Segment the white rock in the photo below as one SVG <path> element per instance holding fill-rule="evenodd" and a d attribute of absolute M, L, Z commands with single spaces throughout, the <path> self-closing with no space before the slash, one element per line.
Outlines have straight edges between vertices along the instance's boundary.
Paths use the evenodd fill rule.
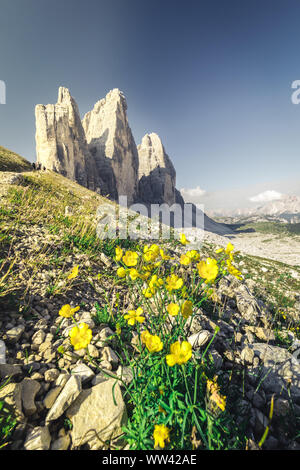
<path fill-rule="evenodd" d="M 194 349 L 203 346 L 205 346 L 211 338 L 212 337 L 211 333 L 207 330 L 202 330 L 198 333 L 196 333 L 192 335 L 188 338 L 188 342 L 191 344 Z"/>
<path fill-rule="evenodd" d="M 104 449 L 105 447 L 104 443 L 107 439 L 111 441 L 122 433 L 121 426 L 126 425 L 127 419 L 126 407 L 124 403 L 119 385 L 115 383 L 115 379 L 109 379 L 91 388 L 83 391 L 77 399 L 66 412 L 67 416 L 71 421 L 73 426 L 71 431 L 72 443 L 73 448 L 87 444 L 91 450 Z"/>
<path fill-rule="evenodd" d="M 82 389 L 81 380 L 79 376 L 74 375 L 69 379 L 61 392 L 58 396 L 46 417 L 46 425 L 51 421 L 55 420 L 60 417 L 79 395 Z"/>
<path fill-rule="evenodd" d="M 102 353 L 102 357 L 104 361 L 108 361 L 111 364 L 112 368 L 118 367 L 117 366 L 119 362 L 119 359 L 115 352 L 108 346 L 106 346 L 105 348 L 104 346 Z"/>

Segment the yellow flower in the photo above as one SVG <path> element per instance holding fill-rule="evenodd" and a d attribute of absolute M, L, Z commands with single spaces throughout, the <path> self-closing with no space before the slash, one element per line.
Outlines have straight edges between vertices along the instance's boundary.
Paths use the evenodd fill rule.
<path fill-rule="evenodd" d="M 80 323 L 79 326 L 76 326 L 71 330 L 69 334 L 71 343 L 76 351 L 87 347 L 90 342 L 92 338 L 92 332 L 91 330 L 86 323 Z"/>
<path fill-rule="evenodd" d="M 166 261 L 164 260 L 170 260 L 171 258 L 170 256 L 165 254 L 163 250 L 164 249 L 160 249 L 160 255 L 162 259 L 162 260 Z"/>
<path fill-rule="evenodd" d="M 71 280 L 77 277 L 78 276 L 79 266 L 78 264 L 77 266 L 73 267 L 72 271 L 71 272 L 68 277 L 69 280 Z"/>
<path fill-rule="evenodd" d="M 120 261 L 122 258 L 123 255 L 123 251 L 118 245 L 115 250 L 116 256 L 116 261 Z"/>
<path fill-rule="evenodd" d="M 132 266 L 136 266 L 137 265 L 138 257 L 138 253 L 131 251 L 127 251 L 123 257 L 124 258 L 122 258 L 125 265 L 130 267 Z"/>
<path fill-rule="evenodd" d="M 141 340 L 143 344 L 146 344 L 147 338 L 152 335 L 150 333 L 148 330 L 144 330 L 143 332 L 142 330 L 141 336 Z"/>
<path fill-rule="evenodd" d="M 69 304 L 65 304 L 61 309 L 60 308 L 59 315 L 63 317 L 68 318 L 74 315 L 80 308 L 79 306 L 72 308 Z"/>
<path fill-rule="evenodd" d="M 139 278 L 139 273 L 135 268 L 131 268 L 129 272 L 129 274 L 132 280 L 137 280 L 135 279 Z"/>
<path fill-rule="evenodd" d="M 190 264 L 191 262 L 192 261 L 190 255 L 189 257 L 187 253 L 186 254 L 182 254 L 180 258 L 180 264 L 184 265 L 186 266 Z"/>
<path fill-rule="evenodd" d="M 133 326 L 136 322 L 140 323 L 144 322 L 145 318 L 145 317 L 142 316 L 143 312 L 143 309 L 140 307 L 138 307 L 137 310 L 132 310 L 128 311 L 128 315 L 127 313 L 123 318 L 127 320 L 129 325 Z"/>
<path fill-rule="evenodd" d="M 193 261 L 198 261 L 200 259 L 200 255 L 198 251 L 196 250 L 191 250 L 187 252 L 187 254 L 192 260 Z"/>
<path fill-rule="evenodd" d="M 180 365 L 185 363 L 191 358 L 192 354 L 192 347 L 190 343 L 184 340 L 181 344 L 178 340 L 177 342 L 173 343 L 170 348 L 170 354 L 166 356 L 166 360 L 167 364 L 171 367 L 175 365 L 175 364 L 179 364 Z"/>
<path fill-rule="evenodd" d="M 157 352 L 161 351 L 163 347 L 163 343 L 159 337 L 155 335 L 151 335 L 149 331 L 148 330 L 144 330 L 141 334 L 141 342 L 146 345 L 146 346 L 150 353 Z"/>
<path fill-rule="evenodd" d="M 191 301 L 187 300 L 185 301 L 184 301 L 181 307 L 181 312 L 183 317 L 186 319 L 191 315 L 192 315 L 193 311 L 193 303 Z"/>
<path fill-rule="evenodd" d="M 163 348 L 163 344 L 159 336 L 155 335 L 151 335 L 149 332 L 149 335 L 145 335 L 144 340 L 146 346 L 149 352 L 152 353 L 161 351 Z"/>
<path fill-rule="evenodd" d="M 197 266 L 199 275 L 203 278 L 206 279 L 206 283 L 213 281 L 214 281 L 218 274 L 218 267 L 217 262 L 216 260 L 211 258 L 207 258 L 206 261 L 200 261 Z"/>
<path fill-rule="evenodd" d="M 126 276 L 126 272 L 125 268 L 121 267 L 119 268 L 118 268 L 117 272 L 117 276 L 120 278 L 124 278 Z"/>
<path fill-rule="evenodd" d="M 158 447 L 163 448 L 165 447 L 165 442 L 170 442 L 170 430 L 164 425 L 155 425 L 154 431 L 153 433 L 154 443 L 154 447 Z"/>
<path fill-rule="evenodd" d="M 148 245 L 145 245 L 144 250 L 144 254 L 143 256 L 146 262 L 152 262 L 159 256 L 160 250 L 158 245 L 154 244 L 149 247 Z"/>
<path fill-rule="evenodd" d="M 238 279 L 243 280 L 241 272 L 231 264 L 231 261 L 229 259 L 225 262 L 227 262 L 227 266 L 228 272 Z"/>
<path fill-rule="evenodd" d="M 174 290 L 180 289 L 183 285 L 183 279 L 174 274 L 170 275 L 172 276 L 167 277 L 166 282 L 166 287 L 170 293 L 173 289 Z"/>
<path fill-rule="evenodd" d="M 226 254 L 232 262 L 233 258 L 233 254 L 234 246 L 233 246 L 230 241 L 227 245 L 226 249 L 222 248 L 216 250 L 216 253 L 220 253 L 225 251 Z M 238 253 L 237 251 L 236 253 Z"/>
<path fill-rule="evenodd" d="M 186 244 L 190 243 L 186 238 L 185 234 L 181 233 L 183 234 L 180 234 L 180 243 L 185 246 Z"/>
<path fill-rule="evenodd" d="M 174 316 L 178 315 L 180 308 L 180 306 L 179 305 L 174 303 L 170 303 L 167 307 L 167 312 L 168 310 L 169 315 Z"/>
<path fill-rule="evenodd" d="M 155 292 L 153 293 L 152 289 L 149 287 L 146 288 L 142 290 L 144 291 L 142 291 L 144 296 L 147 298 L 151 298 L 154 294 Z"/>

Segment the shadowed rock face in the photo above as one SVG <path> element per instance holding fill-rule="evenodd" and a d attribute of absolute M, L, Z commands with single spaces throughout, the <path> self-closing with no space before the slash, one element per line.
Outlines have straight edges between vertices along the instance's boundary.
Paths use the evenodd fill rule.
<path fill-rule="evenodd" d="M 139 200 L 148 203 L 154 203 L 159 204 L 166 203 L 170 205 L 174 204 L 176 201 L 175 191 L 176 179 L 176 173 L 173 165 L 162 144 L 161 140 L 157 134 L 151 133 L 152 134 L 147 134 L 143 137 L 141 145 L 138 146 L 139 164 Z"/>
<path fill-rule="evenodd" d="M 127 106 L 124 95 L 118 89 L 114 89 L 107 94 L 105 98 L 97 102 L 92 110 L 85 115 L 82 121 L 89 149 L 95 159 L 98 170 L 107 184 L 108 191 L 112 198 L 116 199 L 121 196 L 127 196 L 129 205 L 137 200 L 138 166 L 139 166 L 137 148 L 130 128 L 128 122 L 126 110 Z"/>

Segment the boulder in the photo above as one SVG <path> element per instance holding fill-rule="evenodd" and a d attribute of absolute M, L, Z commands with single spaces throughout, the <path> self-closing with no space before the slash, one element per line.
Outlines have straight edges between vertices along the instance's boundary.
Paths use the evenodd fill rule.
<path fill-rule="evenodd" d="M 72 441 L 72 447 L 77 448 L 85 444 L 87 444 L 91 450 L 107 449 L 106 441 L 110 441 L 110 448 L 113 448 L 113 441 L 122 435 L 122 426 L 126 424 L 127 420 L 127 413 L 119 385 L 114 379 L 108 379 L 89 389 L 83 390 L 79 396 L 70 407 L 67 411 L 67 417 L 72 421 L 72 429 L 71 433 Z"/>

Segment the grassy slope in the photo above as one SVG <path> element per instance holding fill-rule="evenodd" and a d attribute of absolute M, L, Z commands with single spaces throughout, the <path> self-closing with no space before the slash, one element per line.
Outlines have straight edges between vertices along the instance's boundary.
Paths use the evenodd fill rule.
<path fill-rule="evenodd" d="M 17 154 L 1 146 L 0 147 L 0 171 L 13 171 L 15 172 L 30 171 L 31 167 L 31 163 L 24 158 Z"/>

